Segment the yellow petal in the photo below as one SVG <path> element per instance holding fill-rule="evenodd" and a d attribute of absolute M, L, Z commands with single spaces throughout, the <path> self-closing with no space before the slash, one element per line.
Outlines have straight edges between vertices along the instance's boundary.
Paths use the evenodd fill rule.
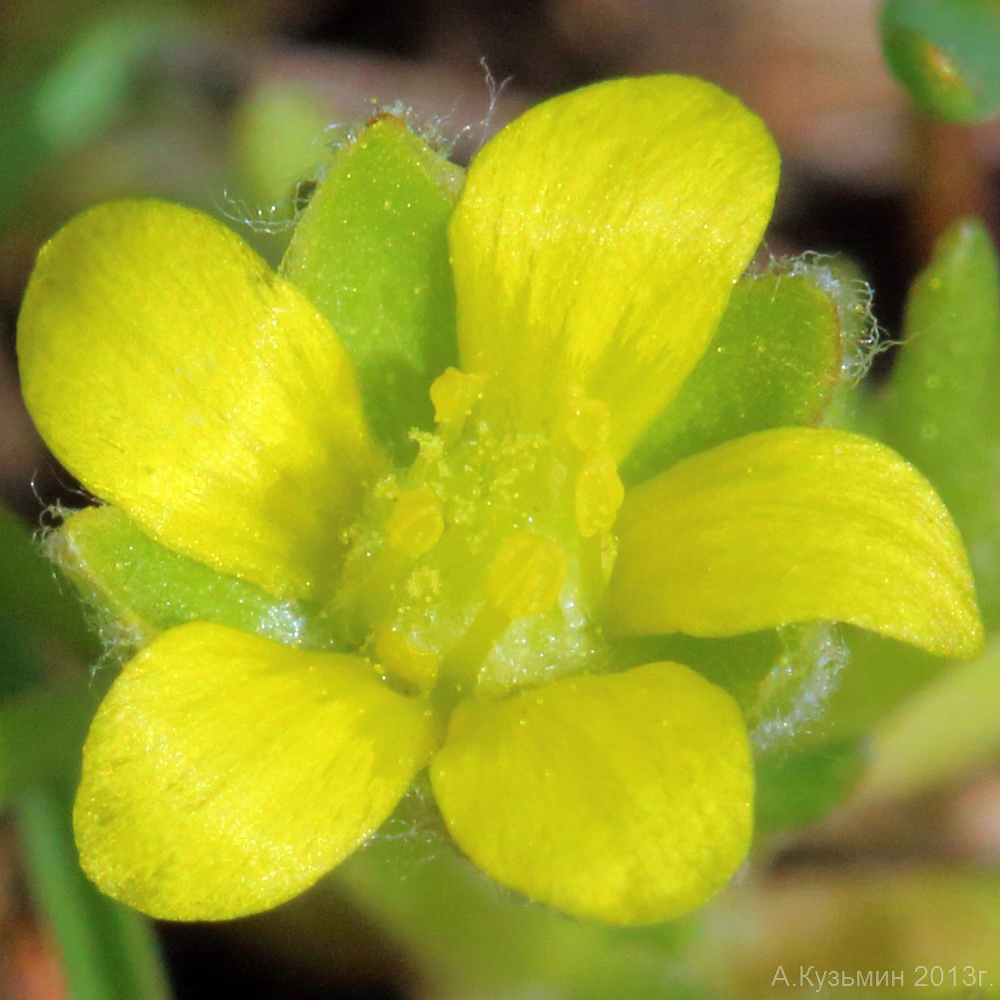
<path fill-rule="evenodd" d="M 389 690 L 360 657 L 305 652 L 216 624 L 194 623 L 165 632 L 126 666 L 96 714 L 84 751 L 83 775 L 75 811 L 76 836 L 84 869 L 104 892 L 153 916 L 170 919 L 226 919 L 272 907 L 304 890 L 346 856 L 387 817 L 432 749 L 432 724 L 421 703 Z"/>
<path fill-rule="evenodd" d="M 450 833 L 467 855 L 495 880 L 545 904 L 577 916 L 617 924 L 634 924 L 674 918 L 696 907 L 724 885 L 745 857 L 751 834 L 753 782 L 748 742 L 739 710 L 729 695 L 681 664 L 661 662 L 612 675 L 566 678 L 500 702 L 464 701 L 453 714 L 445 744 L 430 763 L 434 791 Z"/>
<path fill-rule="evenodd" d="M 474 159 L 449 231 L 458 304 L 460 354 L 464 370 L 493 375 L 491 392 L 503 395 L 509 419 L 522 429 L 542 431 L 576 388 L 607 403 L 614 415 L 611 448 L 620 458 L 653 416 L 667 403 L 703 352 L 736 280 L 757 246 L 771 212 L 779 163 L 773 142 L 760 121 L 731 96 L 700 80 L 662 76 L 603 82 L 540 104 L 502 131 Z"/>
<path fill-rule="evenodd" d="M 95 494 L 117 505 L 158 541 L 184 554 L 247 579 L 280 596 L 322 596 L 342 547 L 338 533 L 357 508 L 362 480 L 371 475 L 374 461 L 350 364 L 332 329 L 296 288 L 274 275 L 263 261 L 231 231 L 202 213 L 153 200 L 100 205 L 71 222 L 43 249 L 27 291 L 19 325 L 18 346 L 25 397 L 35 423 L 59 460 Z"/>
<path fill-rule="evenodd" d="M 681 462 L 628 493 L 616 526 L 620 547 L 610 590 L 609 628 L 619 634 L 685 633 L 696 636 L 725 636 L 809 620 L 845 621 L 949 657 L 974 655 L 982 637 L 971 574 L 957 529 L 931 485 L 895 452 L 867 438 L 831 429 L 776 429 L 737 439 Z"/>

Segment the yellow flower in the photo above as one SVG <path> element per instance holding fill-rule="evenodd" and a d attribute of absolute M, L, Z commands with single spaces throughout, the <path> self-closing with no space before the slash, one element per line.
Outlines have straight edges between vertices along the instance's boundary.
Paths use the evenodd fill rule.
<path fill-rule="evenodd" d="M 728 880 L 746 856 L 752 827 L 753 773 L 745 725 L 731 696 L 684 665 L 664 661 L 623 669 L 614 656 L 618 639 L 675 632 L 718 637 L 813 619 L 847 621 L 948 656 L 971 654 L 981 639 L 971 579 L 956 530 L 929 484 L 891 451 L 865 438 L 830 429 L 787 428 L 750 434 L 683 461 L 625 494 L 616 468 L 695 366 L 765 228 L 777 183 L 778 158 L 765 128 L 735 100 L 702 81 L 663 77 L 603 83 L 544 103 L 507 128 L 476 156 L 450 225 L 460 367 L 443 371 L 430 387 L 438 427 L 415 436 L 420 449 L 410 468 L 395 468 L 372 443 L 348 355 L 314 305 L 221 225 L 193 211 L 150 201 L 99 206 L 69 224 L 43 251 L 26 296 L 18 337 L 25 396 L 39 429 L 65 467 L 162 545 L 283 600 L 312 602 L 335 632 L 327 649 L 308 649 L 216 623 L 194 621 L 163 631 L 125 666 L 98 712 L 88 738 L 74 822 L 84 867 L 106 892 L 158 917 L 223 919 L 273 906 L 304 890 L 376 831 L 424 766 L 445 823 L 458 846 L 496 881 L 568 913 L 622 925 L 671 918 L 699 905 Z"/>

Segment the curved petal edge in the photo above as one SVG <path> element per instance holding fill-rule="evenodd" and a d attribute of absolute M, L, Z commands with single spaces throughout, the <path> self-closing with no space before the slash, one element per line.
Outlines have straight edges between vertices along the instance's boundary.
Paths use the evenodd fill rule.
<path fill-rule="evenodd" d="M 270 908 L 305 890 L 359 845 L 389 815 L 434 747 L 435 728 L 422 702 L 391 692 L 361 657 L 305 652 L 219 625 L 194 623 L 166 631 L 126 666 L 97 712 L 84 749 L 83 774 L 73 818 L 83 869 L 105 893 L 157 918 L 177 920 L 226 920 Z"/>
<path fill-rule="evenodd" d="M 474 863 L 497 881 L 537 901 L 582 918 L 627 926 L 679 917 L 700 905 L 727 882 L 746 856 L 752 827 L 753 773 L 746 731 L 738 707 L 728 694 L 680 664 L 661 661 L 613 675 L 566 678 L 498 702 L 466 700 L 454 713 L 443 748 L 431 760 L 430 773 L 435 795 L 451 835 Z"/>
<path fill-rule="evenodd" d="M 124 201 L 98 206 L 73 219 L 43 248 L 26 293 L 18 326 L 18 352 L 25 399 L 35 424 L 58 459 L 95 495 L 116 505 L 160 543 L 223 571 L 248 579 L 277 596 L 324 598 L 343 548 L 339 533 L 357 513 L 364 483 L 374 475 L 379 461 L 363 418 L 352 366 L 330 325 L 295 287 L 277 276 L 235 233 L 203 213 L 158 201 Z"/>
<path fill-rule="evenodd" d="M 628 493 L 615 526 L 620 545 L 609 591 L 608 628 L 618 635 L 683 633 L 706 637 L 732 635 L 788 624 L 819 620 L 847 622 L 949 657 L 969 657 L 981 647 L 982 633 L 973 580 L 959 533 L 930 483 L 891 449 L 859 435 L 831 429 L 783 428 L 745 436 L 685 460 Z"/>
<path fill-rule="evenodd" d="M 648 423 L 672 397 L 704 351 L 738 277 L 757 248 L 769 218 L 777 185 L 779 158 L 764 124 L 736 99 L 704 81 L 675 75 L 609 80 L 542 102 L 503 130 L 473 160 L 449 230 L 456 291 L 460 357 L 465 370 L 491 377 L 506 417 L 520 430 L 547 432 L 557 426 L 575 392 L 604 402 L 612 414 L 610 449 L 622 458 Z"/>

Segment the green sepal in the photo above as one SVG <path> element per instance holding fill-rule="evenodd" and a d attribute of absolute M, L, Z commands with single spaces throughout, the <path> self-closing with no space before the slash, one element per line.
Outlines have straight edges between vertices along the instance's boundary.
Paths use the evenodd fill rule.
<path fill-rule="evenodd" d="M 341 149 L 316 189 L 295 230 L 282 266 L 285 276 L 298 285 L 330 321 L 354 362 L 367 417 L 380 445 L 398 460 L 408 460 L 413 450 L 409 429 L 432 427 L 433 413 L 428 394 L 430 382 L 448 366 L 456 363 L 455 304 L 448 254 L 447 227 L 464 173 L 433 150 L 398 118 L 381 114 L 372 120 L 355 140 Z"/>
<path fill-rule="evenodd" d="M 938 242 L 933 260 L 915 282 L 908 300 L 904 325 L 905 341 L 881 406 L 885 439 L 931 480 L 960 528 L 974 572 L 982 614 L 988 629 L 1000 623 L 1000 507 L 995 500 L 1000 492 L 1000 347 L 1000 262 L 986 230 L 976 221 L 962 221 L 951 228 Z"/>
<path fill-rule="evenodd" d="M 995 0 L 887 0 L 882 9 L 880 25 L 886 62 L 917 105 L 930 114 L 951 122 L 966 123 L 977 122 L 1000 112 L 1000 4 Z"/>
<path fill-rule="evenodd" d="M 658 416 L 619 470 L 626 486 L 643 481 L 680 460 L 739 436 L 774 427 L 818 424 L 826 413 L 842 375 L 842 354 L 840 320 L 836 302 L 807 274 L 769 274 L 747 277 L 738 282 L 711 345 L 672 403 Z"/>
<path fill-rule="evenodd" d="M 616 645 L 614 669 L 626 669 L 644 663 L 666 660 L 684 664 L 725 690 L 737 701 L 750 729 L 756 755 L 774 752 L 788 753 L 824 738 L 828 731 L 825 715 L 831 695 L 836 691 L 849 660 L 849 651 L 843 640 L 841 627 L 826 623 L 809 623 L 721 638 L 699 638 L 679 634 L 633 639 Z"/>
<path fill-rule="evenodd" d="M 125 646 L 127 651 L 149 642 L 158 632 L 193 620 L 214 622 L 290 644 L 322 649 L 332 644 L 327 621 L 316 608 L 303 602 L 280 601 L 251 583 L 217 572 L 206 565 L 164 548 L 144 533 L 117 508 L 106 506 L 85 509 L 72 515 L 45 540 L 46 551 L 98 615 L 101 622 L 111 628 L 106 637 L 113 644 Z"/>
<path fill-rule="evenodd" d="M 616 644 L 613 651 L 615 670 L 628 669 L 645 663 L 664 661 L 682 663 L 724 689 L 736 700 L 745 716 L 751 716 L 758 701 L 762 683 L 783 653 L 782 634 L 777 628 L 741 635 L 716 638 L 698 638 L 676 633 L 671 635 L 633 638 Z"/>

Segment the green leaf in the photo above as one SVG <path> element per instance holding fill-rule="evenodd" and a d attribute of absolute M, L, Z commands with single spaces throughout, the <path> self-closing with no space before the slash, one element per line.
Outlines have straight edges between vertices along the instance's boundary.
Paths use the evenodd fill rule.
<path fill-rule="evenodd" d="M 216 572 L 208 566 L 160 546 L 113 506 L 84 509 L 70 516 L 59 529 L 46 538 L 46 550 L 102 621 L 112 628 L 108 638 L 131 647 L 148 643 L 159 631 L 195 620 L 215 622 L 265 636 L 290 645 L 329 646 L 330 635 L 319 609 L 298 601 L 280 601 L 249 582 Z"/>
<path fill-rule="evenodd" d="M 968 123 L 977 122 L 1000 112 L 1000 4 L 995 0 L 887 0 L 883 7 L 880 24 L 885 58 L 892 71 L 906 88 L 915 103 L 930 114 L 953 122 Z"/>
<path fill-rule="evenodd" d="M 433 414 L 428 393 L 430 382 L 456 359 L 454 299 L 445 230 L 461 185 L 462 171 L 435 152 L 397 118 L 382 114 L 371 121 L 354 142 L 341 149 L 317 189 L 296 228 L 282 267 L 286 276 L 300 287 L 333 325 L 355 364 L 368 419 L 381 445 L 395 458 L 404 459 L 413 451 L 406 434 L 412 427 L 431 427 Z"/>
<path fill-rule="evenodd" d="M 68 49 L 39 84 L 36 101 L 36 116 L 39 126 L 52 149 L 73 149 L 93 139 L 124 112 L 135 96 L 133 91 L 141 70 L 152 54 L 168 42 L 183 37 L 180 18 L 152 10 L 115 13 L 97 20 L 80 31 Z"/>
<path fill-rule="evenodd" d="M 915 283 L 907 303 L 904 345 L 882 403 L 885 438 L 931 480 L 952 514 L 962 534 L 975 575 L 981 609 L 988 628 L 1000 622 L 1000 428 L 1000 262 L 985 229 L 978 222 L 966 221 L 954 225 L 939 241 L 932 262 Z"/>
<path fill-rule="evenodd" d="M 40 553 L 29 529 L 13 515 L 0 506 L 0 615 L 16 622 L 27 632 L 57 638 L 67 644 L 75 654 L 84 659 L 94 659 L 97 653 L 97 645 L 90 634 L 82 608 L 67 588 L 61 586 L 53 567 Z"/>
<path fill-rule="evenodd" d="M 0 80 L 0 105 L 4 110 L 4 150 L 0 162 L 0 225 L 7 225 L 11 219 L 28 207 L 26 194 L 42 169 L 50 150 L 35 113 L 34 81 L 12 79 L 10 74 L 5 74 L 5 79 Z"/>
<path fill-rule="evenodd" d="M 329 123 L 328 113 L 313 94 L 303 84 L 279 79 L 266 79 L 253 89 L 244 102 L 234 124 L 236 150 L 251 193 L 262 204 L 277 212 L 279 217 L 291 216 L 298 185 L 315 177 L 320 164 L 329 157 L 327 127 Z"/>
<path fill-rule="evenodd" d="M 842 354 L 839 316 L 834 302 L 809 276 L 788 274 L 769 274 L 745 278 L 735 285 L 732 297 L 711 345 L 674 400 L 653 423 L 620 469 L 627 486 L 651 477 L 679 460 L 739 436 L 774 427 L 820 423 L 841 379 Z"/>
<path fill-rule="evenodd" d="M 40 908 L 55 937 L 69 994 L 75 1000 L 168 1000 L 170 993 L 152 927 L 147 919 L 99 893 L 82 872 L 77 861 L 70 820 L 72 792 L 68 783 L 52 783 L 35 787 L 21 797 L 15 819 L 27 860 L 32 889 Z"/>
<path fill-rule="evenodd" d="M 1000 747 L 1000 643 L 994 640 L 978 660 L 952 666 L 889 717 L 876 729 L 873 742 L 873 765 L 864 782 L 864 792 L 879 797 L 907 797 L 921 794 L 977 765 L 995 758 Z"/>
<path fill-rule="evenodd" d="M 0 604 L 0 700 L 20 694 L 42 684 L 45 679 L 45 675 L 34 653 L 34 645 L 31 634 L 22 624 L 9 617 L 4 608 Z M 2 799 L 3 780 L 2 775 L 3 764 L 0 758 L 0 799 Z"/>
<path fill-rule="evenodd" d="M 0 701 L 0 808 L 10 804 L 19 796 L 49 781 L 74 779 L 78 772 L 81 750 L 88 727 L 97 705 L 97 694 L 83 683 L 71 686 L 33 691 Z"/>

